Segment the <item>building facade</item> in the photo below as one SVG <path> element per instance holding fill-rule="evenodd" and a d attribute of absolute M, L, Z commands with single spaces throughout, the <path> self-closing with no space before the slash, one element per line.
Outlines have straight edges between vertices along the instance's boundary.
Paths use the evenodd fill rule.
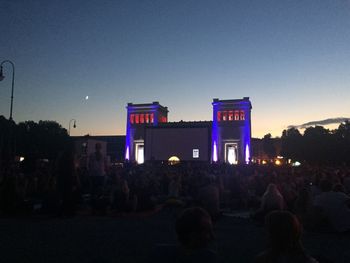
<path fill-rule="evenodd" d="M 138 104 L 128 103 L 127 108 L 126 140 L 125 147 L 125 159 L 132 162 L 142 163 L 146 161 L 166 161 L 172 158 L 176 158 L 182 161 L 189 161 L 224 162 L 232 164 L 249 163 L 251 154 L 251 102 L 247 96 L 242 99 L 226 100 L 213 99 L 212 105 L 213 109 L 213 117 L 212 121 L 178 122 L 168 122 L 168 108 L 161 105 L 157 102 L 145 104 Z"/>

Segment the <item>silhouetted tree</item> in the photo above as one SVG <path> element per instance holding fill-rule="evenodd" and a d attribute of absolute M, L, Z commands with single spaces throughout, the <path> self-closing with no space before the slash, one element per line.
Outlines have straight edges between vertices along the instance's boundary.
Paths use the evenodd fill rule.
<path fill-rule="evenodd" d="M 330 155 L 332 146 L 331 145 L 331 135 L 328 129 L 321 126 L 316 126 L 314 127 L 308 127 L 305 131 L 303 136 L 304 152 L 304 158 L 309 162 L 314 164 L 318 164 L 332 161 L 333 157 Z"/>
<path fill-rule="evenodd" d="M 270 159 L 276 156 L 276 149 L 274 143 L 274 142 L 270 133 L 269 133 L 265 135 L 262 140 L 263 142 L 263 149 L 264 151 Z"/>
<path fill-rule="evenodd" d="M 302 151 L 303 153 L 302 141 L 303 137 L 300 133 L 298 129 L 294 128 L 289 128 L 291 129 L 285 130 L 282 133 L 281 141 L 282 139 L 282 145 L 281 154 L 289 159 L 298 160 L 303 160 L 303 156 Z"/>
<path fill-rule="evenodd" d="M 350 122 L 346 121 L 345 123 L 341 123 L 338 128 L 338 129 L 334 131 L 334 136 L 337 143 L 337 150 L 335 154 L 338 158 L 340 158 L 342 162 L 350 163 Z"/>
<path fill-rule="evenodd" d="M 62 151 L 68 142 L 69 141 L 69 137 L 66 130 L 61 125 L 54 121 L 40 121 L 36 123 L 32 121 L 26 121 L 18 124 L 17 129 L 17 153 L 26 156 L 33 156 L 36 158 L 40 158 L 55 159 L 60 151 Z"/>
<path fill-rule="evenodd" d="M 342 138 L 350 140 L 350 122 L 348 121 L 345 122 L 340 124 L 338 128 L 335 133 L 341 136 Z"/>
<path fill-rule="evenodd" d="M 4 116 L 0 116 L 0 168 L 3 162 L 3 164 L 8 164 L 13 155 L 15 144 L 14 132 L 16 124 L 11 120 L 7 120 Z"/>
<path fill-rule="evenodd" d="M 350 163 L 350 125 L 348 121 L 339 125 L 339 128 L 333 131 L 328 130 L 321 126 L 310 127 L 305 130 L 302 136 L 297 129 L 293 128 L 283 131 L 282 136 L 282 155 L 293 160 L 301 160 L 306 161 L 311 164 L 335 164 Z"/>

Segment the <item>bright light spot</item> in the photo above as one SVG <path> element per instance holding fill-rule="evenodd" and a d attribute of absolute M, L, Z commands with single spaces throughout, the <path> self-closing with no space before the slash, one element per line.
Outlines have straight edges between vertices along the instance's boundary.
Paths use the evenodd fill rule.
<path fill-rule="evenodd" d="M 141 145 L 136 144 L 136 148 L 137 150 L 136 154 L 137 154 L 136 156 L 136 160 L 138 164 L 143 164 L 144 162 L 144 146 L 140 144 Z"/>
<path fill-rule="evenodd" d="M 171 156 L 168 160 L 169 164 L 173 165 L 179 163 L 180 161 L 180 159 L 176 156 Z"/>
<path fill-rule="evenodd" d="M 236 154 L 236 150 L 235 147 L 231 146 L 232 147 L 228 147 L 227 159 L 230 165 L 231 164 L 237 164 Z"/>
<path fill-rule="evenodd" d="M 277 156 L 277 159 L 283 159 L 285 157 L 281 156 Z"/>
<path fill-rule="evenodd" d="M 246 164 L 249 164 L 250 159 L 250 155 L 249 146 L 247 143 L 245 151 L 245 160 Z"/>
<path fill-rule="evenodd" d="M 276 160 L 275 161 L 276 166 L 277 165 L 281 165 L 282 164 L 280 160 L 278 159 Z"/>
<path fill-rule="evenodd" d="M 297 161 L 293 163 L 292 162 L 292 166 L 296 166 L 296 167 L 301 165 L 302 164 L 298 161 Z"/>
<path fill-rule="evenodd" d="M 20 159 L 20 162 L 24 161 L 25 158 L 24 157 L 20 157 L 19 161 Z"/>
<path fill-rule="evenodd" d="M 89 98 L 89 96 L 87 96 L 86 95 L 85 100 L 88 100 Z"/>
<path fill-rule="evenodd" d="M 217 162 L 218 158 L 217 157 L 217 148 L 216 141 L 214 141 L 213 152 L 213 161 L 216 162 Z"/>
<path fill-rule="evenodd" d="M 263 159 L 262 164 L 266 165 L 264 164 L 267 164 L 267 162 L 268 161 L 264 160 Z"/>
<path fill-rule="evenodd" d="M 176 156 L 172 156 L 167 160 L 170 161 L 180 161 L 180 159 Z"/>
<path fill-rule="evenodd" d="M 129 160 L 129 146 L 127 146 L 125 156 L 125 160 Z"/>

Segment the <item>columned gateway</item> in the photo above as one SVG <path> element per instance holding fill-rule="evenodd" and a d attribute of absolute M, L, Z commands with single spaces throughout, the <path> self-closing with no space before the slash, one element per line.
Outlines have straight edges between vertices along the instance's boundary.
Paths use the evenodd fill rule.
<path fill-rule="evenodd" d="M 144 156 L 145 148 L 144 150 L 145 130 L 146 126 L 150 127 L 155 126 L 163 122 L 167 122 L 168 108 L 160 105 L 159 102 L 154 102 L 149 104 L 138 104 L 128 103 L 127 108 L 127 125 L 125 151 L 125 159 L 135 162 L 135 161 L 140 164 L 144 162 Z"/>
<path fill-rule="evenodd" d="M 251 104 L 249 98 L 246 97 L 242 99 L 232 100 L 224 100 L 214 99 L 212 103 L 213 107 L 213 121 L 168 122 L 168 109 L 157 102 L 146 104 L 137 104 L 129 103 L 127 106 L 127 122 L 125 159 L 134 162 L 141 164 L 145 161 L 168 161 L 175 157 L 182 161 L 190 161 L 223 162 L 233 164 L 248 163 L 250 159 L 251 117 Z"/>
<path fill-rule="evenodd" d="M 229 100 L 225 100 L 213 99 L 212 105 L 213 105 L 212 141 L 212 161 L 217 162 L 227 162 L 231 164 L 243 163 L 247 163 L 250 161 L 251 151 L 250 143 L 251 137 L 251 103 L 248 97 L 244 97 L 243 99 Z"/>

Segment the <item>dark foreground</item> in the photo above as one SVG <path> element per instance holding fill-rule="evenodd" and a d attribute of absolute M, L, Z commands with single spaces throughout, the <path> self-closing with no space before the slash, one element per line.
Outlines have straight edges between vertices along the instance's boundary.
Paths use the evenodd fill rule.
<path fill-rule="evenodd" d="M 174 211 L 164 210 L 152 215 L 144 216 L 112 217 L 102 217 L 80 216 L 69 218 L 49 218 L 45 217 L 17 218 L 0 218 L 0 244 L 1 262 L 37 263 L 42 262 L 77 262 L 81 263 L 100 262 L 147 262 L 152 248 L 157 244 L 173 244 L 177 242 L 173 228 L 175 217 Z M 263 250 L 265 243 L 265 234 L 263 228 L 255 225 L 248 220 L 224 215 L 215 226 L 216 240 L 215 246 L 218 250 L 219 262 L 252 262 L 256 254 Z M 305 232 L 303 236 L 304 245 L 311 255 L 328 259 L 335 263 L 350 263 L 350 234 L 318 233 Z"/>

